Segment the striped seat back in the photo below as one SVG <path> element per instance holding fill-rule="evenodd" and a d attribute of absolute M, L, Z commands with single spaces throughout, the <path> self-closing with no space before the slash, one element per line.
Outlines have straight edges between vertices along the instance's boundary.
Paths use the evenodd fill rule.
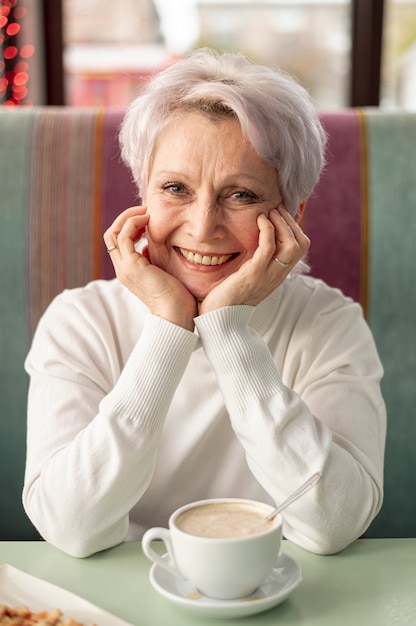
<path fill-rule="evenodd" d="M 139 202 L 130 174 L 120 161 L 117 136 L 122 110 L 47 108 L 0 110 L 0 285 L 0 501 L 8 503 L 7 512 L 0 516 L 0 539 L 29 539 L 36 536 L 22 509 L 21 494 L 24 474 L 27 379 L 23 365 L 37 321 L 53 297 L 65 288 L 82 285 L 95 278 L 111 278 L 114 274 L 101 235 L 120 211 Z M 416 423 L 412 415 L 416 402 L 416 332 L 415 328 L 416 288 L 413 267 L 416 226 L 416 168 L 414 154 L 416 143 L 416 115 L 353 109 L 322 113 L 322 121 L 329 135 L 327 166 L 305 212 L 304 227 L 312 241 L 309 259 L 313 275 L 320 277 L 361 303 L 374 334 L 385 369 L 383 387 L 389 418 L 385 479 L 385 504 L 369 531 L 369 536 L 416 536 L 416 458 L 413 447 L 416 437 Z"/>

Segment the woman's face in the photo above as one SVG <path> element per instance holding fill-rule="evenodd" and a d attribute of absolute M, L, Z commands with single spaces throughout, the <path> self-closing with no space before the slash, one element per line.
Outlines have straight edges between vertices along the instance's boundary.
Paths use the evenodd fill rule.
<path fill-rule="evenodd" d="M 215 122 L 198 113 L 192 113 L 167 126 L 160 135 L 153 154 L 145 200 L 149 219 L 147 230 L 148 246 L 151 262 L 177 278 L 197 298 L 202 299 L 217 285 L 252 257 L 258 245 L 257 217 L 261 212 L 267 214 L 282 201 L 276 170 L 260 159 L 251 146 L 243 137 L 238 122 L 231 117 Z"/>

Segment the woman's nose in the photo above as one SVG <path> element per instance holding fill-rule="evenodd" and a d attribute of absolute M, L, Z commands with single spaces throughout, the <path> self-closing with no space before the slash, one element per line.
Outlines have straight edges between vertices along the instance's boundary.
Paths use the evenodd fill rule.
<path fill-rule="evenodd" d="M 213 199 L 196 201 L 190 208 L 188 213 L 187 226 L 192 237 L 197 241 L 202 242 L 223 237 L 225 232 L 225 227 L 221 211 L 216 200 Z"/>

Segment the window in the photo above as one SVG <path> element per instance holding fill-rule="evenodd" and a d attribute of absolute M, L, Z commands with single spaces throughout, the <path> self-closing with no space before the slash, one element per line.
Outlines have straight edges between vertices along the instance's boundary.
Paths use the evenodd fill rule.
<path fill-rule="evenodd" d="M 150 74 L 163 68 L 174 59 L 164 45 L 160 29 L 160 21 L 153 0 L 83 0 L 63 0 L 63 22 L 65 86 L 67 104 L 74 105 L 124 106 L 131 101 L 143 82 L 147 80 Z"/>
<path fill-rule="evenodd" d="M 6 102 L 12 93 L 17 103 L 51 104 L 124 105 L 134 97 L 143 81 L 192 48 L 205 45 L 220 49 L 239 50 L 257 61 L 282 66 L 296 76 L 309 91 L 319 108 L 378 105 L 388 108 L 416 109 L 416 0 L 0 0 L 0 102 Z M 13 46 L 18 50 L 25 44 L 34 45 L 34 53 L 30 63 L 19 54 L 12 56 Z M 7 28 L 14 22 L 20 22 L 20 33 Z M 18 17 L 18 10 L 26 9 L 26 18 Z M 18 69 L 29 74 L 13 78 Z M 26 65 L 14 67 L 20 61 Z"/>
<path fill-rule="evenodd" d="M 416 111 L 416 0 L 385 0 L 385 21 L 382 55 L 381 90 L 380 105 L 386 108 L 399 108 Z"/>
<path fill-rule="evenodd" d="M 258 2 L 247 0 L 153 0 L 102 0 L 98 12 L 96 0 L 63 0 L 64 14 L 65 67 L 68 104 L 85 104 L 124 105 L 130 101 L 148 75 L 194 47 L 207 46 L 222 50 L 241 51 L 257 62 L 282 66 L 297 77 L 308 89 L 319 107 L 339 107 L 348 105 L 351 49 L 350 41 L 352 8 L 351 0 L 265 0 Z"/>
<path fill-rule="evenodd" d="M 309 90 L 316 103 L 323 108 L 347 106 L 349 97 L 349 82 L 351 49 L 350 40 L 352 7 L 350 0 L 279 0 L 275 2 L 252 2 L 245 0 L 223 1 L 199 0 L 197 4 L 199 35 L 195 45 L 205 45 L 215 48 L 243 52 L 256 61 L 268 64 L 281 66 L 296 76 L 301 83 Z"/>

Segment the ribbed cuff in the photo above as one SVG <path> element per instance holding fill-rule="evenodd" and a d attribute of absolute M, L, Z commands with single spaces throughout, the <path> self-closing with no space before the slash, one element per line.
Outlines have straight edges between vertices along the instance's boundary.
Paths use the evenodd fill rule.
<path fill-rule="evenodd" d="M 187 366 L 189 359 L 199 340 L 196 335 L 159 317 L 148 314 L 146 319 L 140 339 L 133 350 L 114 389 L 101 404 L 110 403 L 112 411 L 138 421 L 147 428 L 157 428 L 162 423 L 170 405 L 173 396 Z"/>
<path fill-rule="evenodd" d="M 255 308 L 250 306 L 240 305 L 220 309 L 203 315 L 195 319 L 195 324 L 198 330 L 204 351 L 215 370 L 225 401 L 230 402 L 241 411 L 263 399 L 269 398 L 276 393 L 282 392 L 284 388 L 269 350 L 263 339 L 249 327 L 250 318 Z"/>

